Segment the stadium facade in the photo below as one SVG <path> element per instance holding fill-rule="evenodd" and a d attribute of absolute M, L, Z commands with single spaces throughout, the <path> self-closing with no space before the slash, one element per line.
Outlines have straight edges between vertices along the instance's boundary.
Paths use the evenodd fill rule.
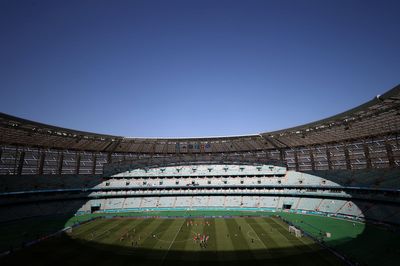
<path fill-rule="evenodd" d="M 322 120 L 291 128 L 272 132 L 243 136 L 188 138 L 134 138 L 90 133 L 53 126 L 18 118 L 4 113 L 0 113 L 0 178 L 1 204 L 0 221 L 6 221 L 35 216 L 65 213 L 77 214 L 97 212 L 119 212 L 139 210 L 196 209 L 230 209 L 300 212 L 343 217 L 350 219 L 379 221 L 394 224 L 400 224 L 400 85 L 383 94 L 351 110 Z"/>

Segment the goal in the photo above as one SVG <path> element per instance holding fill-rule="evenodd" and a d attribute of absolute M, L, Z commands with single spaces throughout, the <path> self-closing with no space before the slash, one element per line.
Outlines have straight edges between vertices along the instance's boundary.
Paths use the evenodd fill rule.
<path fill-rule="evenodd" d="M 302 231 L 294 226 L 289 226 L 289 228 L 288 229 L 290 234 L 293 234 L 297 237 L 301 237 L 303 236 Z"/>

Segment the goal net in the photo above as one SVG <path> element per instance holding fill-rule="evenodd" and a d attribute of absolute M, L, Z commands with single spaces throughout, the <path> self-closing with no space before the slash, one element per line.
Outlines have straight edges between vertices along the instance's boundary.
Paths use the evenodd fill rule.
<path fill-rule="evenodd" d="M 294 226 L 289 226 L 289 232 L 290 234 L 294 234 L 297 237 L 301 237 L 303 236 L 302 231 Z"/>

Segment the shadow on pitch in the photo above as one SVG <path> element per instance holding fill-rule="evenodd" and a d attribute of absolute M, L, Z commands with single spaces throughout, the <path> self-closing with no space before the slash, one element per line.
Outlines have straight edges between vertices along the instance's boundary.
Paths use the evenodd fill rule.
<path fill-rule="evenodd" d="M 116 246 L 93 242 L 80 239 L 72 239 L 67 235 L 63 235 L 50 240 L 12 254 L 2 259 L 2 265 L 88 265 L 92 264 L 99 265 L 180 265 L 184 265 L 188 266 L 197 265 L 302 265 L 317 265 L 311 262 L 317 262 L 321 265 L 343 265 L 340 261 L 329 254 L 326 250 L 322 250 L 317 244 L 300 248 L 280 248 L 265 250 L 216 251 L 212 251 L 205 249 L 194 251 L 182 251 L 159 249 L 156 246 L 151 249 Z"/>
<path fill-rule="evenodd" d="M 191 251 L 166 250 L 160 247 L 155 246 L 150 249 L 122 246 L 117 239 L 115 243 L 107 244 L 69 237 L 66 233 L 14 253 L 0 259 L 0 265 L 87 265 L 93 263 L 97 265 L 184 265 L 188 266 L 197 265 L 244 265 L 248 264 L 255 265 L 342 265 L 343 263 L 321 247 L 316 243 L 307 246 L 285 247 L 270 249 L 223 251 L 216 252 L 213 247 Z M 400 258 L 400 249 L 398 245 L 400 238 L 399 232 L 393 232 L 381 228 L 377 229 L 375 225 L 366 224 L 363 233 L 354 238 L 342 238 L 330 243 L 337 250 L 354 255 L 358 258 L 347 256 L 353 261 L 360 261 L 360 257 L 367 265 L 396 265 Z M 56 221 L 56 226 L 63 226 L 63 218 Z"/>

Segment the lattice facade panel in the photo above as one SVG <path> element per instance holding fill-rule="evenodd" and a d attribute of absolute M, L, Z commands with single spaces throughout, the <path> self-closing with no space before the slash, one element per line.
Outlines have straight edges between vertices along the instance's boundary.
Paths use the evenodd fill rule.
<path fill-rule="evenodd" d="M 58 151 L 46 149 L 42 151 L 45 153 L 45 158 L 43 168 L 43 174 L 56 174 L 58 171 L 58 166 L 59 156 L 60 156 Z"/>
<path fill-rule="evenodd" d="M 291 150 L 286 150 L 285 152 L 285 156 L 287 164 L 288 169 L 291 170 L 296 170 L 295 160 L 294 155 L 294 150 L 290 149 Z"/>
<path fill-rule="evenodd" d="M 298 148 L 297 154 L 299 166 L 299 170 L 302 171 L 308 171 L 312 170 L 312 167 L 310 155 L 310 149 L 308 148 L 300 148 L 299 150 Z"/>
<path fill-rule="evenodd" d="M 331 146 L 330 146 L 329 150 L 331 153 L 332 170 L 333 169 L 346 169 L 346 162 L 345 158 L 344 147 L 342 144 L 337 144 L 339 145 Z"/>
<path fill-rule="evenodd" d="M 382 138 L 378 140 L 371 140 L 366 143 L 368 143 L 369 151 L 373 168 L 384 168 L 389 167 L 389 163 L 386 149 L 385 142 Z"/>
<path fill-rule="evenodd" d="M 313 165 L 315 170 L 342 169 L 356 169 L 363 169 L 368 168 L 366 149 L 370 160 L 370 168 L 385 168 L 391 166 L 400 167 L 400 150 L 399 139 L 395 134 L 372 139 L 359 140 L 353 142 L 339 143 L 328 145 L 319 145 L 295 148 L 287 148 L 283 150 L 283 155 L 289 170 L 310 171 Z M 41 158 L 43 157 L 42 174 L 58 174 L 60 161 L 62 160 L 61 174 L 93 174 L 94 158 L 95 158 L 94 174 L 103 174 L 103 164 L 108 163 L 109 153 L 103 152 L 97 152 L 45 149 L 6 145 L 1 147 L 1 153 L 0 174 L 18 174 L 18 170 L 25 174 L 36 174 L 40 173 Z M 248 152 L 194 154 L 190 153 L 182 154 L 158 154 L 122 153 L 112 153 L 111 158 L 114 163 L 147 159 L 154 160 L 161 157 L 165 162 L 173 161 L 189 162 L 198 157 L 217 162 L 222 162 L 226 159 L 233 159 L 238 161 L 263 162 L 268 159 L 280 162 L 282 150 L 272 149 L 271 150 Z M 391 154 L 391 162 L 389 162 L 388 149 Z M 330 161 L 328 162 L 327 150 L 328 148 Z M 346 148 L 349 154 L 346 159 Z M 296 167 L 296 153 L 298 167 Z M 79 167 L 76 166 L 79 159 Z M 21 161 L 23 164 L 21 169 Z"/>
<path fill-rule="evenodd" d="M 102 174 L 103 172 L 103 166 L 106 162 L 107 164 L 107 154 L 105 153 L 98 153 L 96 156 L 96 163 L 95 174 Z"/>
<path fill-rule="evenodd" d="M 16 163 L 18 155 L 18 152 L 16 148 L 11 146 L 4 146 L 6 147 L 2 147 L 1 153 L 0 170 L 0 174 L 6 174 L 4 175 L 15 174 L 16 172 Z"/>
<path fill-rule="evenodd" d="M 62 174 L 75 174 L 76 168 L 76 161 L 77 155 L 76 157 L 77 152 L 71 151 L 64 151 L 63 154 L 64 154 L 64 158 L 62 166 Z"/>
<path fill-rule="evenodd" d="M 81 153 L 80 154 L 80 161 L 79 174 L 92 174 L 93 166 L 93 153 L 83 152 Z"/>
<path fill-rule="evenodd" d="M 124 161 L 125 155 L 122 153 L 113 153 L 111 157 L 111 162 L 113 163 L 117 162 Z"/>
<path fill-rule="evenodd" d="M 394 158 L 395 165 L 396 167 L 400 167 L 400 141 L 399 139 L 395 139 L 390 142 L 390 143 L 392 147 L 392 150 Z"/>
<path fill-rule="evenodd" d="M 328 162 L 326 152 L 326 147 L 324 146 L 316 146 L 314 150 L 313 148 L 313 153 L 315 165 L 315 170 L 327 170 L 328 168 Z"/>
<path fill-rule="evenodd" d="M 353 169 L 363 169 L 367 168 L 366 156 L 364 151 L 364 147 L 362 142 L 357 142 L 347 145 L 347 147 L 349 152 L 351 167 Z"/>
<path fill-rule="evenodd" d="M 39 149 L 35 148 L 25 148 L 25 156 L 22 170 L 22 174 L 26 175 L 27 174 L 36 174 L 38 170 L 38 162 L 40 154 L 39 153 Z"/>
<path fill-rule="evenodd" d="M 272 160 L 280 160 L 280 152 L 277 150 L 267 150 L 266 153 L 267 158 L 271 159 Z"/>

